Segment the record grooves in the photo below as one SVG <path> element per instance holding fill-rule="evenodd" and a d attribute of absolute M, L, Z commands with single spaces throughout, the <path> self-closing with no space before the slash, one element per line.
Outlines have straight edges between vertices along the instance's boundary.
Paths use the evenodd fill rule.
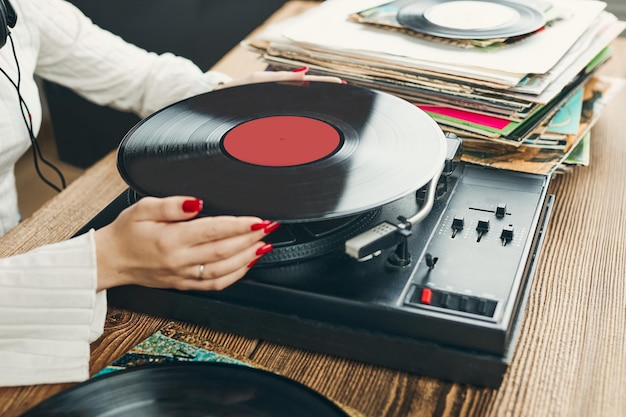
<path fill-rule="evenodd" d="M 175 362 L 134 367 L 97 377 L 66 390 L 46 400 L 23 415 L 23 417 L 61 416 L 72 417 L 160 417 L 248 416 L 253 417 L 271 416 L 276 417 L 308 416 L 348 417 L 341 409 L 322 395 L 300 383 L 273 373 L 243 365 L 207 362 Z"/>
<path fill-rule="evenodd" d="M 307 82 L 303 83 L 262 83 L 234 87 L 196 96 L 165 108 L 137 124 L 124 138 L 118 150 L 118 167 L 122 176 L 134 191 L 143 196 L 189 195 L 204 199 L 204 214 L 253 215 L 286 223 L 319 221 L 361 214 L 408 195 L 429 182 L 437 173 L 445 158 L 446 144 L 442 131 L 432 119 L 415 106 L 393 95 L 359 87 L 339 84 Z"/>

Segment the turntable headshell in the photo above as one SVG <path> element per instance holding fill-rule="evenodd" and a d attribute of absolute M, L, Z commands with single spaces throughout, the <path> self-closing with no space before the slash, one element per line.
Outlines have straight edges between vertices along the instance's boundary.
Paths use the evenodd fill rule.
<path fill-rule="evenodd" d="M 398 216 L 396 224 L 385 220 L 368 230 L 346 241 L 345 246 L 345 253 L 361 262 L 366 261 L 381 254 L 383 250 L 396 246 L 396 249 L 388 259 L 392 266 L 407 267 L 411 262 L 408 238 L 412 233 L 411 229 L 429 215 L 433 206 L 435 199 L 442 196 L 447 190 L 449 177 L 454 171 L 460 160 L 462 152 L 462 140 L 457 136 L 451 133 L 446 133 L 446 139 L 447 151 L 445 160 L 443 165 L 436 175 L 423 187 L 417 190 L 415 197 L 420 204 L 419 210 L 408 218 L 402 215 Z"/>

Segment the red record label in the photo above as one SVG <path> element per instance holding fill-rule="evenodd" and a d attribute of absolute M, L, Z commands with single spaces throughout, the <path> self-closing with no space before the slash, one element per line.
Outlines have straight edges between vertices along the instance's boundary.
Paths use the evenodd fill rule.
<path fill-rule="evenodd" d="M 338 131 L 327 123 L 307 117 L 297 116 L 270 116 L 245 122 L 231 129 L 225 136 L 222 144 L 226 153 L 241 161 L 256 165 L 282 167 L 301 165 L 313 162 L 329 156 L 336 151 L 341 144 L 341 137 Z"/>

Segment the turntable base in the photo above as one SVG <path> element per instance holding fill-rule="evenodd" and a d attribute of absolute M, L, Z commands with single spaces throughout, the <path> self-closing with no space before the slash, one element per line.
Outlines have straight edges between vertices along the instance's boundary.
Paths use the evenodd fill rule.
<path fill-rule="evenodd" d="M 406 267 L 394 266 L 390 260 L 395 250 L 387 250 L 367 262 L 358 262 L 339 249 L 314 258 L 276 264 L 255 266 L 244 279 L 223 291 L 206 293 L 151 289 L 140 287 L 120 287 L 109 291 L 109 302 L 122 308 L 199 324 L 219 330 L 267 340 L 457 382 L 493 387 L 499 386 L 512 356 L 539 254 L 553 199 L 547 192 L 549 177 L 488 169 L 461 164 L 447 180 L 447 191 L 437 199 L 429 215 L 413 229 L 407 241 L 410 261 Z M 382 207 L 373 225 L 415 211 L 419 204 L 414 194 Z M 99 227 L 113 220 L 128 203 L 125 192 L 84 227 Z"/>

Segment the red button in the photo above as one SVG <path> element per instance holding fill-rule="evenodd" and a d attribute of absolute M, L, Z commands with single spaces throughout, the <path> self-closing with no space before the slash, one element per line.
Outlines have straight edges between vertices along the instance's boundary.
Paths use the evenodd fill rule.
<path fill-rule="evenodd" d="M 421 298 L 421 303 L 426 304 L 430 304 L 432 299 L 432 290 L 427 288 L 423 288 L 425 289 L 422 289 Z"/>

